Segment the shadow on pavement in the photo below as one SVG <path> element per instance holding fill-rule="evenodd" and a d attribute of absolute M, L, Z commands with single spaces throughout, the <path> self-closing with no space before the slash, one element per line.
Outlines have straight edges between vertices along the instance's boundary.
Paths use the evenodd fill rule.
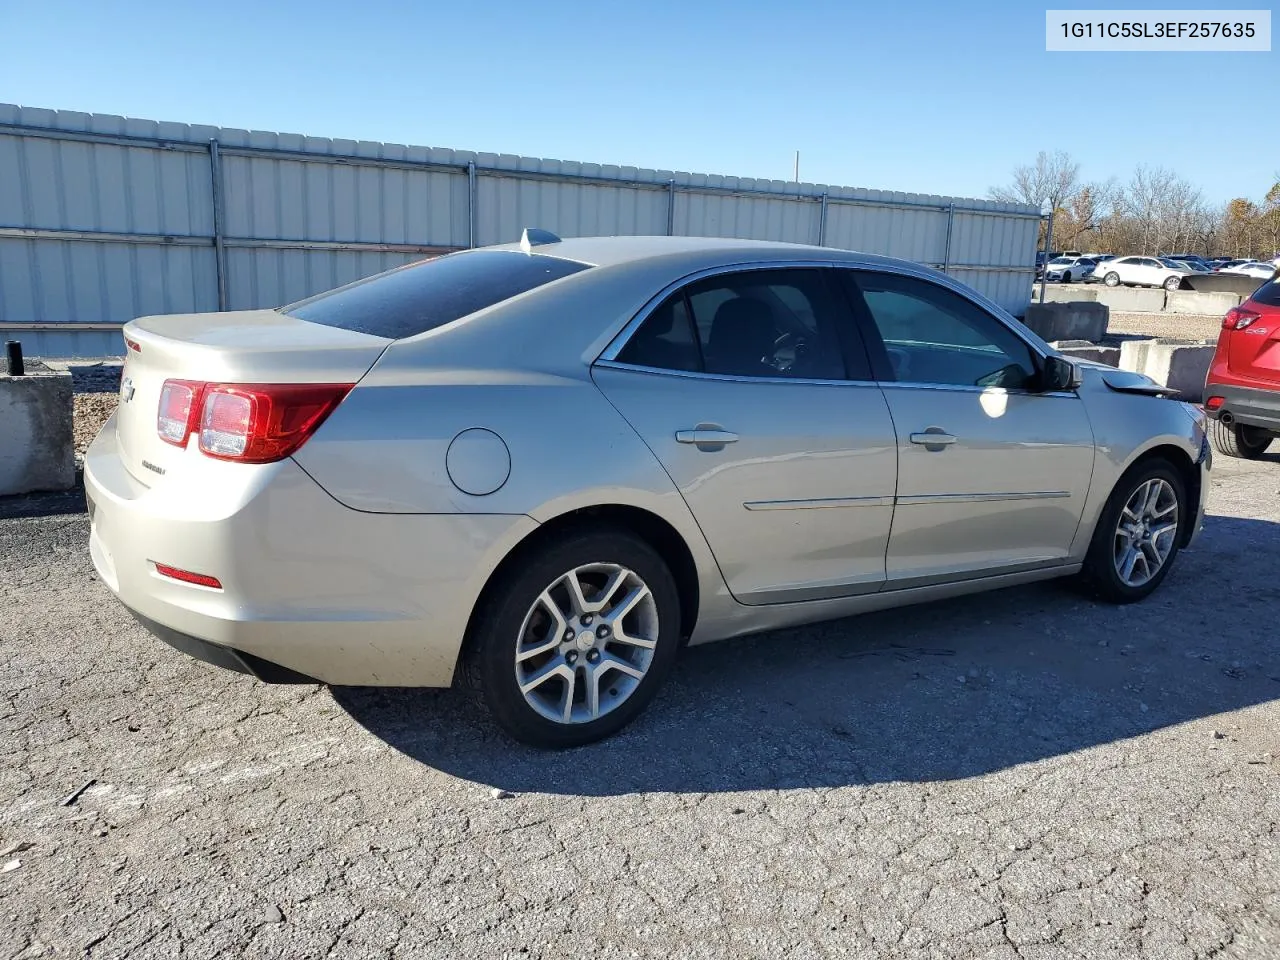
<path fill-rule="evenodd" d="M 70 490 L 55 492 L 44 492 L 0 497 L 0 519 L 20 519 L 78 514 L 86 513 L 85 494 L 81 472 L 77 468 L 76 483 Z"/>
<path fill-rule="evenodd" d="M 881 613 L 688 649 L 654 703 L 633 725 L 608 742 L 564 752 L 545 752 L 513 744 L 476 708 L 454 691 L 334 688 L 333 697 L 358 723 L 403 753 L 451 775 L 520 792 L 611 796 L 642 791 L 713 792 L 951 779 L 976 776 L 1280 698 L 1280 660 L 1276 655 L 1275 609 L 1280 593 L 1266 576 L 1251 579 L 1248 590 L 1227 592 L 1223 585 L 1226 571 L 1280 569 L 1280 524 L 1213 517 L 1194 551 L 1183 553 L 1162 588 L 1142 603 L 1121 608 L 1094 603 L 1053 582 Z"/>

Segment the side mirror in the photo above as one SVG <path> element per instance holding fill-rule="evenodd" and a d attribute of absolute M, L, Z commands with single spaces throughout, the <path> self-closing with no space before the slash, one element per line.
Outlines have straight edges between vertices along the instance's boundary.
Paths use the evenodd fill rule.
<path fill-rule="evenodd" d="M 1041 379 L 1042 392 L 1061 392 L 1072 391 L 1078 388 L 1082 382 L 1082 377 L 1079 369 L 1071 360 L 1058 356 L 1050 356 L 1045 358 Z"/>

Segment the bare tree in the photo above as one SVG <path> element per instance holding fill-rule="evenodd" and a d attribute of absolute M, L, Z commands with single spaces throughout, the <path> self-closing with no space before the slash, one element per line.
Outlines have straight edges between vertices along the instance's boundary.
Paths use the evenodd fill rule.
<path fill-rule="evenodd" d="M 1059 209 L 1074 196 L 1079 188 L 1079 165 L 1064 151 L 1056 151 L 1052 154 L 1041 150 L 1037 155 L 1033 164 L 1020 166 L 1013 171 L 1013 183 L 1004 187 L 993 187 L 990 191 L 991 198 L 1003 202 L 1025 203 L 1052 212 Z"/>

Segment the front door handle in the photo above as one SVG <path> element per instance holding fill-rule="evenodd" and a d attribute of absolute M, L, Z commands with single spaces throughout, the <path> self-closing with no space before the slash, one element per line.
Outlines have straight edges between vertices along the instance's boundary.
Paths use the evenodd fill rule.
<path fill-rule="evenodd" d="M 940 449 L 957 441 L 956 437 L 944 432 L 939 428 L 932 427 L 925 431 L 911 434 L 910 441 L 914 444 L 923 445 L 930 449 Z"/>
<path fill-rule="evenodd" d="M 694 429 L 677 431 L 675 435 L 677 442 L 684 444 L 692 444 L 702 448 L 718 448 L 729 443 L 737 442 L 739 438 L 737 434 L 718 428 L 713 428 L 702 425 Z"/>

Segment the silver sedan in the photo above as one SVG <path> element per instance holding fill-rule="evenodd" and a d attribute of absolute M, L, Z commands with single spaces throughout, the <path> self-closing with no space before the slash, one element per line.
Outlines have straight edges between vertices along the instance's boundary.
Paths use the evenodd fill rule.
<path fill-rule="evenodd" d="M 276 310 L 138 318 L 124 327 L 127 355 L 119 408 L 85 456 L 93 561 L 102 579 L 156 636 L 201 659 L 273 682 L 471 687 L 513 737 L 550 747 L 583 744 L 620 730 L 651 700 L 684 645 L 1055 577 L 1071 577 L 1110 602 L 1138 601 L 1157 587 L 1201 528 L 1210 459 L 1203 414 L 1139 375 L 1065 359 L 992 302 L 941 273 L 914 263 L 817 247 L 697 238 L 559 238 L 530 230 L 519 244 L 463 252 L 406 266 Z"/>

